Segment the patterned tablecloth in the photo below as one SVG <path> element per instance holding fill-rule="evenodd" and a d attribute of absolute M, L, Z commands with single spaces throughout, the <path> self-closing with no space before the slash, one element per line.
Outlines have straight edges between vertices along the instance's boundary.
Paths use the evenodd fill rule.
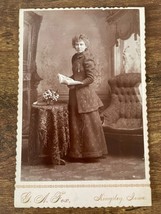
<path fill-rule="evenodd" d="M 37 158 L 43 156 L 48 155 L 51 159 L 53 164 L 61 164 L 65 163 L 63 159 L 63 158 L 67 153 L 69 142 L 69 131 L 68 112 L 68 108 L 67 103 L 59 102 L 57 102 L 52 105 L 32 105 L 31 114 L 30 126 L 29 139 L 29 163 L 32 164 L 36 161 Z"/>

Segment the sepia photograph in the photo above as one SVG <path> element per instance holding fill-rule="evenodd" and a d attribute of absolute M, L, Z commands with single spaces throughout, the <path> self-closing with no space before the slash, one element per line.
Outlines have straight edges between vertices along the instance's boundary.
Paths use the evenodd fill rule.
<path fill-rule="evenodd" d="M 103 206 L 150 205 L 150 192 L 148 146 L 146 101 L 145 64 L 145 51 L 144 12 L 143 8 L 81 8 L 73 9 L 68 8 L 64 9 L 28 9 L 20 10 L 19 74 L 19 84 L 18 135 L 17 140 L 16 195 L 20 195 L 20 201 L 16 199 L 16 206 L 39 206 L 44 205 L 49 197 L 47 193 L 39 198 L 35 185 L 59 185 L 59 188 L 74 188 L 73 184 L 83 188 L 79 192 L 83 193 L 84 183 L 90 190 L 89 196 L 93 190 L 88 186 L 91 182 L 99 188 L 108 187 L 113 187 L 115 192 L 121 187 L 121 197 L 116 193 L 112 196 L 106 196 L 100 193 L 93 195 L 94 202 L 89 202 L 90 206 Z M 62 197 L 61 193 L 55 192 L 50 202 Z M 79 201 L 75 203 L 74 199 L 67 206 L 81 205 Z M 145 189 L 145 196 L 140 196 L 139 187 Z M 32 193 L 22 189 L 34 187 Z M 129 193 L 124 191 L 129 186 Z M 72 190 L 66 192 L 70 196 Z M 100 205 L 94 204 L 100 201 Z M 20 194 L 18 188 L 22 190 Z M 56 202 L 51 205 L 55 206 Z"/>

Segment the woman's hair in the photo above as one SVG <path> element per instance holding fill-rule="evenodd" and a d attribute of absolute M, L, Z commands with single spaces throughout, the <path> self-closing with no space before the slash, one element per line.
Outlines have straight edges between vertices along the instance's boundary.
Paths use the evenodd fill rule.
<path fill-rule="evenodd" d="M 88 37 L 86 35 L 82 34 L 78 35 L 74 37 L 73 36 L 72 43 L 73 49 L 75 47 L 75 43 L 81 41 L 79 40 L 83 40 L 87 47 L 88 48 L 90 43 Z"/>

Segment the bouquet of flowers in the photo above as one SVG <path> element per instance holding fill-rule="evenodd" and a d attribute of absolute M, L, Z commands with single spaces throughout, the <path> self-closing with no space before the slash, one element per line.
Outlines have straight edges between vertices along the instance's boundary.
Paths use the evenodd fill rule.
<path fill-rule="evenodd" d="M 57 91 L 54 91 L 50 89 L 46 90 L 45 91 L 43 94 L 43 99 L 48 103 L 50 103 L 52 101 L 57 101 L 59 97 L 59 95 Z"/>

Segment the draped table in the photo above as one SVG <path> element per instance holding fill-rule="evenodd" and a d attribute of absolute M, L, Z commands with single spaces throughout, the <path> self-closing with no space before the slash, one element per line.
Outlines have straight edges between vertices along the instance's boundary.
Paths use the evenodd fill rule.
<path fill-rule="evenodd" d="M 63 102 L 56 102 L 52 105 L 40 104 L 39 105 L 33 104 L 31 110 L 30 128 L 29 135 L 29 164 L 35 164 L 38 160 L 40 158 L 47 156 L 50 158 L 53 164 L 65 164 L 65 162 L 62 158 L 66 156 L 69 144 L 69 129 L 68 112 L 68 108 L 67 103 Z"/>

